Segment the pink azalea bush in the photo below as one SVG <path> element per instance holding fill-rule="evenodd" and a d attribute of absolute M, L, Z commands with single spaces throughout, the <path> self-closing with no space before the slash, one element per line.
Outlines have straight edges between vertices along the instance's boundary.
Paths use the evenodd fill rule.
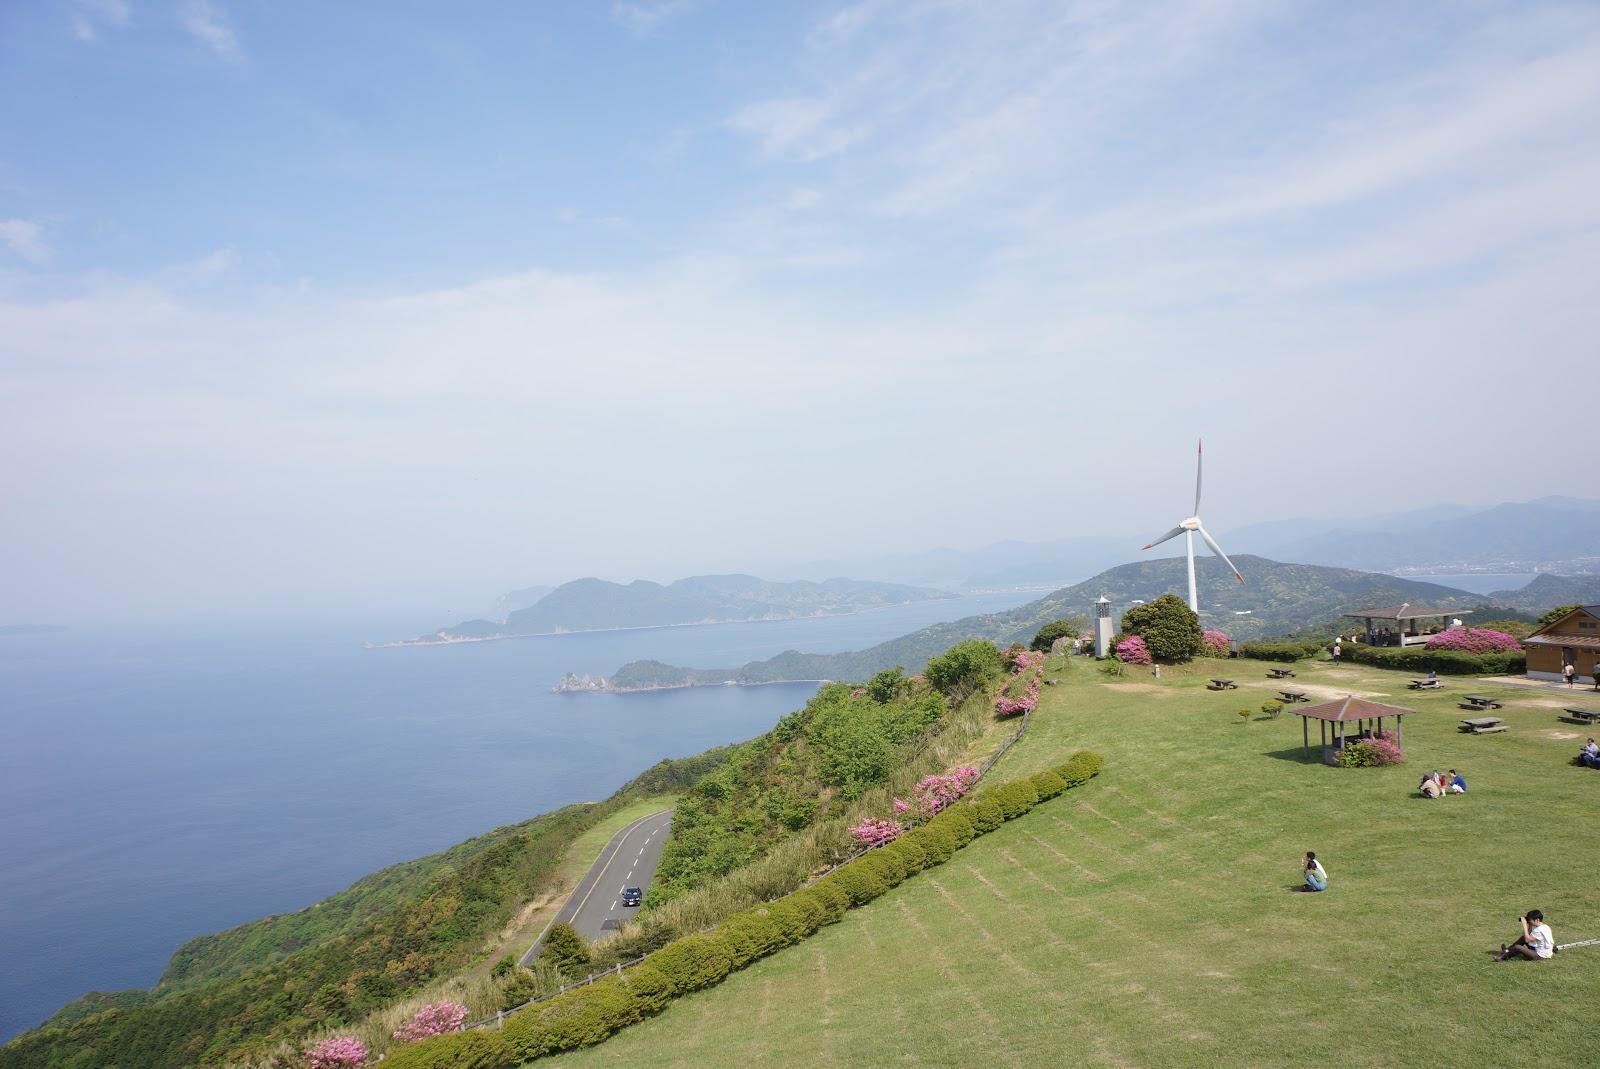
<path fill-rule="evenodd" d="M 978 770 L 971 766 L 961 766 L 946 774 L 925 776 L 914 789 L 914 804 L 897 798 L 893 802 L 897 814 L 914 809 L 925 818 L 933 816 L 966 795 L 979 778 Z"/>
<path fill-rule="evenodd" d="M 393 1033 L 393 1039 L 410 1042 L 461 1030 L 468 1012 L 464 1005 L 451 1001 L 444 1001 L 439 1003 L 426 1005 L 419 1009 L 412 1018 Z"/>
<path fill-rule="evenodd" d="M 1522 649 L 1515 636 L 1496 630 L 1487 628 L 1455 627 L 1430 637 L 1426 643 L 1426 648 L 1452 650 L 1476 654 L 1482 654 L 1505 651 L 1516 652 Z"/>
<path fill-rule="evenodd" d="M 996 702 L 996 715 L 1004 717 L 1031 711 L 1036 706 L 1039 696 L 1040 680 L 1037 674 L 1031 679 L 1027 690 L 1021 698 L 1012 698 L 1002 693 Z"/>
<path fill-rule="evenodd" d="M 369 1053 L 365 1044 L 355 1036 L 340 1036 L 321 1040 L 306 1050 L 310 1069 L 354 1069 L 366 1063 Z"/>
<path fill-rule="evenodd" d="M 1019 645 L 1014 645 L 1004 652 L 1005 661 L 1015 675 L 1021 675 L 1028 671 L 1042 667 L 1046 659 L 1046 653 L 1033 651 Z"/>
<path fill-rule="evenodd" d="M 1220 657 L 1227 657 L 1230 651 L 1230 639 L 1226 633 L 1216 630 L 1207 630 L 1203 632 L 1202 647 L 1202 653 Z"/>
<path fill-rule="evenodd" d="M 883 845 L 894 840 L 904 833 L 905 827 L 901 822 L 876 818 L 866 818 L 859 824 L 849 829 L 849 834 L 864 846 L 874 847 Z"/>
<path fill-rule="evenodd" d="M 1130 635 L 1116 646 L 1116 654 L 1119 660 L 1127 664 L 1144 665 L 1150 665 L 1154 663 L 1153 658 L 1143 638 L 1138 635 Z"/>

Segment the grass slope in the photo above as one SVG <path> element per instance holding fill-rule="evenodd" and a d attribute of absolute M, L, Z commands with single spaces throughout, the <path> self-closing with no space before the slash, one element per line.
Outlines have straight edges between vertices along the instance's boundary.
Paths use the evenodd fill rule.
<path fill-rule="evenodd" d="M 1202 1066 L 1334 1065 L 1587 1066 L 1595 1063 L 1591 1005 L 1600 988 L 1600 947 L 1571 950 L 1550 963 L 1493 963 L 1490 952 L 1515 929 L 1518 912 L 1541 906 L 1561 941 L 1600 934 L 1600 890 L 1593 881 L 1593 824 L 1600 774 L 1567 764 L 1581 741 L 1553 718 L 1566 694 L 1503 688 L 1509 733 L 1482 738 L 1457 734 L 1456 682 L 1443 695 L 1406 693 L 1403 675 L 1349 666 L 1307 666 L 1299 683 L 1329 696 L 1353 689 L 1417 709 L 1405 724 L 1409 764 L 1390 769 L 1339 770 L 1301 761 L 1299 719 L 1241 721 L 1234 711 L 1273 695 L 1262 664 L 1231 663 L 1243 692 L 1207 693 L 1203 670 L 1114 680 L 1079 662 L 1055 666 L 1029 735 L 995 770 L 1001 780 L 1044 767 L 1080 746 L 1106 753 L 1107 771 L 1094 783 L 977 841 L 947 865 L 919 876 L 840 923 L 591 1050 L 554 1060 L 554 1065 L 738 1066 L 744 1064 Z M 1472 785 L 1469 796 L 1430 802 L 1411 797 L 1420 769 L 1456 766 Z M 1333 886 L 1323 895 L 1293 893 L 1300 855 L 1310 847 L 1326 860 Z"/>

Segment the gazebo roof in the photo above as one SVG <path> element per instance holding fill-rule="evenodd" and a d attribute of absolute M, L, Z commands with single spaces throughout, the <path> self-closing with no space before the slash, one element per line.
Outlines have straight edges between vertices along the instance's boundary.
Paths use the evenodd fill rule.
<path fill-rule="evenodd" d="M 1345 698 L 1293 709 L 1294 715 L 1332 722 L 1345 722 L 1382 717 L 1399 717 L 1416 711 L 1408 708 L 1388 705 L 1350 696 Z"/>
<path fill-rule="evenodd" d="M 1402 620 L 1434 617 L 1463 616 L 1471 614 L 1472 610 L 1449 608 L 1435 608 L 1418 606 L 1405 603 L 1397 606 L 1363 609 L 1342 614 L 1344 618 Z"/>

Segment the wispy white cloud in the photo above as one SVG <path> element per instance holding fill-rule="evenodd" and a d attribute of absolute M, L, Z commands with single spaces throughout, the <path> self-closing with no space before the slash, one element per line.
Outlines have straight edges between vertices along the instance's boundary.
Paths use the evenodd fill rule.
<path fill-rule="evenodd" d="M 179 19 L 181 26 L 199 42 L 220 58 L 230 61 L 237 61 L 243 58 L 243 53 L 237 34 L 230 26 L 224 13 L 210 0 L 184 0 L 179 10 Z"/>
<path fill-rule="evenodd" d="M 97 41 L 101 27 L 122 28 L 131 24 L 132 10 L 127 0 L 74 0 L 69 13 L 71 26 L 75 37 L 82 42 L 89 43 Z"/>
<path fill-rule="evenodd" d="M 15 255 L 30 263 L 37 264 L 48 261 L 52 251 L 44 239 L 44 229 L 40 224 L 24 219 L 0 220 L 0 242 Z"/>
<path fill-rule="evenodd" d="M 626 2 L 618 1 L 611 5 L 610 18 L 613 23 L 637 35 L 648 34 L 667 22 L 691 13 L 699 5 L 697 0 L 633 0 Z"/>

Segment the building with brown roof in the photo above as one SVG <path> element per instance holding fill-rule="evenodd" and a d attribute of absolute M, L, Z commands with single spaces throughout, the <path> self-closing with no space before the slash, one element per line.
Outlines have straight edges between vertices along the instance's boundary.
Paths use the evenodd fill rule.
<path fill-rule="evenodd" d="M 1522 642 L 1527 655 L 1527 675 L 1532 678 L 1562 680 L 1564 665 L 1574 665 L 1576 679 L 1592 685 L 1595 681 L 1596 664 L 1600 664 L 1600 605 L 1578 606 L 1562 617 L 1542 627 Z"/>

